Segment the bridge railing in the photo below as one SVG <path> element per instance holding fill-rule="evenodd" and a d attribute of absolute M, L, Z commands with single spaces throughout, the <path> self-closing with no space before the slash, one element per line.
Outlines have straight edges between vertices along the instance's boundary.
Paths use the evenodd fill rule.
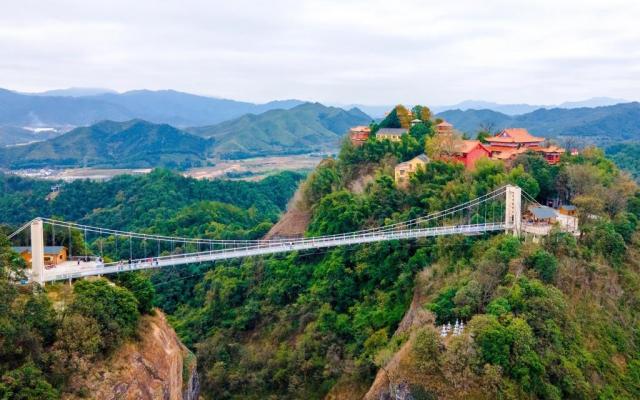
<path fill-rule="evenodd" d="M 325 237 L 308 238 L 280 241 L 276 243 L 267 241 L 244 246 L 227 249 L 216 249 L 205 251 L 176 254 L 157 257 L 131 260 L 135 263 L 147 263 L 147 265 L 161 264 L 165 261 L 181 259 L 204 255 L 215 255 L 241 253 L 254 250 L 268 249 L 295 250 L 301 248 L 313 248 L 330 247 L 340 243 L 349 242 L 355 243 L 373 241 L 369 239 L 388 240 L 426 236 L 435 236 L 442 232 L 453 233 L 472 233 L 505 230 L 505 223 L 483 223 L 481 224 L 458 225 L 411 229 L 393 232 L 372 232 L 361 234 L 342 234 Z M 124 262 L 105 263 L 105 267 L 120 265 Z"/>

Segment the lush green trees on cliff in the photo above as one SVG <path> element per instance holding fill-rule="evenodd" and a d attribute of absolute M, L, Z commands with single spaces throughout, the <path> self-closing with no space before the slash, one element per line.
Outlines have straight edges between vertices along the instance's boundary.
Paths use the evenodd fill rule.
<path fill-rule="evenodd" d="M 303 185 L 303 201 L 312 214 L 308 235 L 338 233 L 402 221 L 462 203 L 508 183 L 517 184 L 541 200 L 557 198 L 573 201 L 578 206 L 582 235 L 577 237 L 555 230 L 540 244 L 505 235 L 481 237 L 457 236 L 411 241 L 398 241 L 257 258 L 166 271 L 152 277 L 157 295 L 184 343 L 197 350 L 205 398 L 324 398 L 337 384 L 360 388 L 368 386 L 381 362 L 407 342 L 405 374 L 397 377 L 411 383 L 412 390 L 425 396 L 463 398 L 635 398 L 639 396 L 638 313 L 640 302 L 637 229 L 640 212 L 639 190 L 598 151 L 590 149 L 578 157 L 566 156 L 558 166 L 549 166 L 538 156 L 525 154 L 509 169 L 499 162 L 482 161 L 472 173 L 459 164 L 435 159 L 414 176 L 406 190 L 398 190 L 392 179 L 393 162 L 407 160 L 432 131 L 423 127 L 411 130 L 410 138 L 400 143 L 370 141 L 357 149 L 346 143 L 337 159 L 324 162 Z M 160 232 L 217 237 L 258 237 L 284 206 L 297 180 L 285 176 L 264 185 L 244 187 L 215 183 L 216 188 L 161 172 L 137 181 L 137 189 L 126 189 L 119 184 L 100 186 L 107 203 L 95 201 L 82 217 L 87 221 L 107 221 L 117 226 L 133 226 Z M 59 351 L 82 355 L 69 361 L 80 365 L 103 344 L 88 339 L 86 348 L 73 349 L 66 337 L 74 329 L 87 338 L 103 337 L 100 317 L 87 313 L 78 313 L 53 330 L 44 317 L 29 326 Z M 438 324 L 464 320 L 467 334 L 442 341 L 432 327 L 423 327 L 415 333 L 394 335 L 415 294 Z M 115 304 L 133 316 L 147 309 L 153 291 L 145 279 L 131 274 L 116 280 L 131 293 Z M 32 302 L 34 316 L 49 313 L 45 300 Z M 422 270 L 429 277 L 424 287 L 414 288 L 416 275 Z M 49 379 L 47 363 L 35 363 Z M 118 321 L 118 329 L 126 329 L 131 320 Z M 136 203 L 155 208 L 146 214 Z M 115 311 L 98 302 L 105 315 Z M 231 198 L 218 190 L 238 191 Z M 15 195 L 22 182 L 11 182 Z M 353 397 L 363 396 L 361 389 L 353 389 Z M 108 290 L 107 298 L 120 292 Z M 243 198 L 255 195 L 259 202 Z"/>
<path fill-rule="evenodd" d="M 20 285 L 20 272 L 25 267 L 22 259 L 10 250 L 10 245 L 5 236 L 0 236 L 0 351 L 0 399 L 57 399 L 66 387 L 67 381 L 71 375 L 86 370 L 91 363 L 106 356 L 125 340 L 131 338 L 135 331 L 139 315 L 135 296 L 127 290 L 113 285 L 104 280 L 77 282 L 72 294 L 65 285 L 54 285 L 49 291 L 55 292 L 58 304 L 55 309 L 47 293 L 40 288 Z"/>

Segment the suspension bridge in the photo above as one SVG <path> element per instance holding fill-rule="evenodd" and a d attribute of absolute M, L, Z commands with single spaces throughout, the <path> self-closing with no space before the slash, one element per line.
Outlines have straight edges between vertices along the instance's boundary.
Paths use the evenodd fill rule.
<path fill-rule="evenodd" d="M 11 234 L 9 238 L 18 238 L 29 230 L 30 240 L 31 267 L 27 274 L 29 280 L 42 284 L 47 282 L 132 271 L 280 253 L 397 240 L 402 240 L 451 235 L 480 235 L 493 232 L 508 232 L 519 236 L 523 227 L 522 211 L 524 202 L 538 203 L 517 186 L 507 185 L 479 197 L 447 209 L 407 221 L 346 233 L 296 239 L 245 240 L 221 240 L 167 236 L 116 230 L 44 218 L 36 218 L 30 221 Z M 56 231 L 60 242 L 68 245 L 70 258 L 54 265 L 45 261 L 45 243 L 48 239 L 54 246 L 58 243 L 56 238 Z M 73 254 L 73 234 L 84 235 L 84 246 Z M 116 261 L 105 262 L 104 247 L 110 247 L 110 254 L 116 253 Z M 92 235 L 94 239 L 91 250 L 86 244 Z"/>

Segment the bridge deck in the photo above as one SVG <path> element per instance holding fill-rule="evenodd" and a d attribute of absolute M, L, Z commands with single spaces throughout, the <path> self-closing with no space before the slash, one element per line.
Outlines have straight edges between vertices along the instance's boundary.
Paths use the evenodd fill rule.
<path fill-rule="evenodd" d="M 44 282 L 138 270 L 149 269 L 188 264 L 287 252 L 292 251 L 316 249 L 322 248 L 396 240 L 459 234 L 478 235 L 490 232 L 503 231 L 507 229 L 506 223 L 488 223 L 482 224 L 437 227 L 397 231 L 377 232 L 355 235 L 346 234 L 324 238 L 312 238 L 286 242 L 273 243 L 267 242 L 251 246 L 222 250 L 174 255 L 136 260 L 130 262 L 124 262 L 101 264 L 94 261 L 82 262 L 78 265 L 77 261 L 63 263 L 54 268 L 45 270 L 43 276 Z"/>

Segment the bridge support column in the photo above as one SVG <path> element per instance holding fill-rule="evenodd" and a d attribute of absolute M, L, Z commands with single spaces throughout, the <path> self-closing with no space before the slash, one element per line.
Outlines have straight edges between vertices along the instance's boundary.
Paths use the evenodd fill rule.
<path fill-rule="evenodd" d="M 41 219 L 36 219 L 31 222 L 30 230 L 31 232 L 31 260 L 32 270 L 31 279 L 39 284 L 44 285 L 44 245 L 43 222 Z"/>
<path fill-rule="evenodd" d="M 507 185 L 505 195 L 506 195 L 505 212 L 505 221 L 506 227 L 505 232 L 512 232 L 514 236 L 519 236 L 521 232 L 522 220 L 522 191 L 520 187 L 511 185 Z"/>

